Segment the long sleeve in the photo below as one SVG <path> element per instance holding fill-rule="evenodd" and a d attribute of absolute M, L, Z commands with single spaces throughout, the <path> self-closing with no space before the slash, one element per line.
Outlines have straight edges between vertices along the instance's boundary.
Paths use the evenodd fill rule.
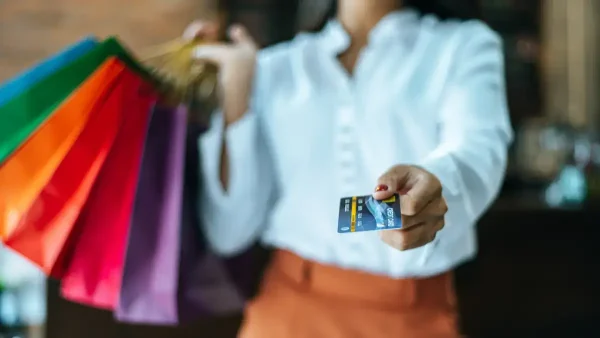
<path fill-rule="evenodd" d="M 217 113 L 211 122 L 211 127 L 199 140 L 202 185 L 199 211 L 205 234 L 211 248 L 217 253 L 223 255 L 234 255 L 243 251 L 256 241 L 266 223 L 269 209 L 273 202 L 275 189 L 274 185 L 275 179 L 267 144 L 262 130 L 261 115 L 261 101 L 260 94 L 264 92 L 265 83 L 260 76 L 260 70 L 258 68 L 254 86 L 254 92 L 249 112 L 241 119 L 224 130 L 223 116 Z M 224 138 L 229 158 L 229 187 L 225 192 L 220 181 L 220 157 Z"/>
<path fill-rule="evenodd" d="M 492 30 L 480 23 L 474 22 L 465 25 L 460 31 L 459 44 L 455 58 L 456 67 L 448 80 L 448 85 L 441 102 L 440 133 L 440 146 L 423 161 L 420 165 L 437 176 L 443 185 L 444 195 L 449 206 L 444 233 L 451 236 L 463 234 L 464 226 L 472 224 L 477 220 L 497 196 L 505 174 L 507 159 L 507 150 L 512 139 L 512 133 L 506 101 L 502 46 L 500 38 Z"/>

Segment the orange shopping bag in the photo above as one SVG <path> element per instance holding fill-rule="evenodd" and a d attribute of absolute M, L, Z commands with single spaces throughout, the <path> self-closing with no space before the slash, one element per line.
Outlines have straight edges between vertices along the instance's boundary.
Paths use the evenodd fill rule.
<path fill-rule="evenodd" d="M 147 131 L 151 107 L 157 98 L 144 89 L 147 85 L 137 76 L 126 92 L 126 107 L 121 128 L 77 221 L 75 226 L 78 232 L 74 247 L 61 282 L 62 294 L 66 299 L 100 308 L 114 309 L 117 303 L 124 263 L 125 250 L 144 143 Z"/>
<path fill-rule="evenodd" d="M 0 167 L 0 239 L 4 240 L 18 225 L 23 215 L 29 208 L 74 143 L 84 127 L 92 107 L 104 98 L 110 85 L 119 74 L 112 69 L 115 61 L 110 61 L 100 68 L 56 110 L 54 114 Z"/>
<path fill-rule="evenodd" d="M 72 231 L 76 219 L 106 158 L 120 127 L 123 113 L 124 92 L 127 86 L 131 86 L 131 75 L 123 73 L 125 66 L 119 61 L 112 59 L 95 75 L 106 79 L 105 75 L 109 73 L 119 74 L 106 84 L 105 96 L 91 110 L 87 124 L 68 153 L 32 205 L 22 218 L 18 226 L 7 237 L 4 243 L 40 267 L 48 275 L 60 278 L 55 271 L 61 267 L 55 265 Z M 75 95 L 85 95 L 81 91 Z"/>

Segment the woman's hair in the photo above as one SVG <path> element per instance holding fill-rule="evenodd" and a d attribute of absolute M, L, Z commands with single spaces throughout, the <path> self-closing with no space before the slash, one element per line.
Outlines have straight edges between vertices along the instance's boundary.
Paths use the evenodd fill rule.
<path fill-rule="evenodd" d="M 481 15 L 480 0 L 402 0 L 403 6 L 412 8 L 416 10 L 422 15 L 426 15 L 431 14 L 437 16 L 440 20 L 453 19 L 463 20 L 476 19 L 481 19 Z M 333 0 L 324 17 L 311 31 L 317 31 L 323 28 L 329 20 L 335 17 L 337 10 L 337 0 Z"/>

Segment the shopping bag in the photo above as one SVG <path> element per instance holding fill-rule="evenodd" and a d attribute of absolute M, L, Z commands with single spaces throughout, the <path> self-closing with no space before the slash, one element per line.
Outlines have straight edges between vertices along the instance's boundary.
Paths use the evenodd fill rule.
<path fill-rule="evenodd" d="M 121 123 L 121 119 L 124 114 L 123 103 L 127 99 L 123 93 L 126 87 L 132 83 L 125 78 L 118 76 L 110 82 L 103 83 L 107 86 L 105 98 L 93 107 L 85 127 L 57 169 L 31 206 L 24 214 L 15 230 L 5 240 L 7 246 L 18 252 L 40 267 L 48 275 L 59 278 L 60 267 L 55 266 L 59 256 L 66 244 L 76 219 L 83 205 L 115 139 Z M 121 75 L 125 65 L 113 59 L 106 64 L 110 72 Z"/>
<path fill-rule="evenodd" d="M 152 116 L 144 151 L 131 224 L 118 306 L 116 312 L 116 317 L 122 321 L 143 323 L 148 321 L 158 324 L 177 324 L 177 307 L 180 211 L 183 194 L 183 177 L 187 112 L 183 107 L 172 109 L 156 106 Z"/>
<path fill-rule="evenodd" d="M 220 316 L 225 314 L 240 313 L 243 309 L 246 301 L 255 297 L 259 289 L 262 276 L 271 256 L 271 251 L 263 247 L 257 243 L 238 255 L 226 259 L 214 253 L 208 244 L 203 232 L 200 216 L 204 211 L 199 203 L 202 182 L 199 175 L 201 168 L 199 161 L 200 148 L 197 141 L 199 137 L 206 130 L 203 125 L 189 124 L 186 149 L 184 195 L 182 215 L 179 295 L 180 322 L 188 322 L 194 320 L 201 316 Z"/>
<path fill-rule="evenodd" d="M 199 216 L 202 210 L 198 210 L 199 189 L 201 184 L 198 173 L 200 172 L 198 139 L 199 131 L 193 126 L 189 126 L 188 130 L 184 179 L 184 196 L 182 208 L 182 221 L 180 231 L 179 288 L 178 296 L 179 304 L 179 323 L 187 323 L 203 317 L 218 316 L 239 313 L 243 310 L 247 296 L 247 286 L 253 285 L 260 275 L 255 268 L 257 262 L 253 251 L 248 251 L 231 260 L 226 260 L 211 251 L 202 232 Z"/>
<path fill-rule="evenodd" d="M 201 245 L 196 219 L 195 199 L 192 193 L 196 191 L 197 161 L 198 154 L 195 150 L 196 137 L 187 139 L 192 142 L 192 149 L 186 147 L 186 122 L 187 110 L 181 106 L 176 109 L 156 107 L 151 122 L 145 148 L 136 197 L 118 306 L 115 315 L 120 322 L 160 325 L 176 325 L 208 315 L 239 311 L 243 305 L 243 299 L 229 279 L 225 268 L 216 257 L 208 254 Z M 184 174 L 188 177 L 184 185 Z"/>
<path fill-rule="evenodd" d="M 95 70 L 110 56 L 116 56 L 130 67 L 144 76 L 149 76 L 143 69 L 120 44 L 115 38 L 108 38 L 88 53 L 28 88 L 0 108 L 0 166 L 5 160 L 11 154 L 52 114 L 57 106 L 63 101 Z"/>
<path fill-rule="evenodd" d="M 0 86 L 0 107 L 12 99 L 25 91 L 36 83 L 46 78 L 65 66 L 74 61 L 93 49 L 98 43 L 95 37 L 87 37 L 58 53 L 11 79 Z"/>
<path fill-rule="evenodd" d="M 68 100 L 58 108 L 55 114 L 45 123 L 41 127 L 11 158 L 0 167 L 0 239 L 5 240 L 17 227 L 23 215 L 27 211 L 73 145 L 84 127 L 91 112 L 99 101 L 103 101 L 108 93 L 108 89 L 118 76 L 123 67 L 114 59 L 106 63 Z"/>
<path fill-rule="evenodd" d="M 125 113 L 120 130 L 75 225 L 78 235 L 61 283 L 61 293 L 66 299 L 99 308 L 114 309 L 117 303 L 123 269 L 126 243 L 142 154 L 152 104 L 157 97 L 147 88 L 148 84 L 136 75 L 125 93 L 127 99 Z M 127 76 L 134 76 L 132 72 L 126 71 Z"/>

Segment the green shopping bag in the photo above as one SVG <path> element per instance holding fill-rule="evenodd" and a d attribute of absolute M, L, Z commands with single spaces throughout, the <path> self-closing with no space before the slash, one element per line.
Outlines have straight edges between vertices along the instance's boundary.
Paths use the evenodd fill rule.
<path fill-rule="evenodd" d="M 109 37 L 91 51 L 29 88 L 21 94 L 0 107 L 0 165 L 49 117 L 56 108 L 60 104 L 77 88 L 109 57 L 116 56 L 130 68 L 146 78 L 151 79 L 150 75 L 139 62 L 134 59 L 131 55 L 119 42 L 116 37 Z"/>

